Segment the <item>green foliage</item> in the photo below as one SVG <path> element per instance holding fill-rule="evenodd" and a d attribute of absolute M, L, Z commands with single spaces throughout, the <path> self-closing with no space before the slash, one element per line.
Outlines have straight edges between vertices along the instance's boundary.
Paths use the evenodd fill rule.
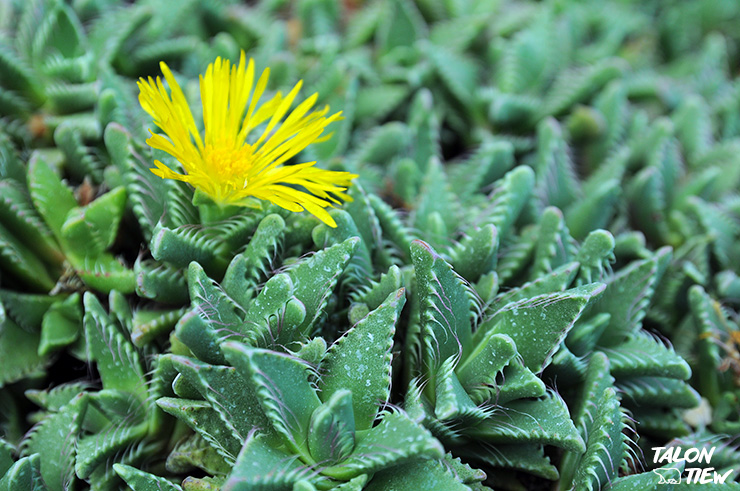
<path fill-rule="evenodd" d="M 733 471 L 725 489 L 738 487 L 736 440 L 740 432 L 740 197 L 740 88 L 737 79 L 738 2 L 537 2 L 434 0 L 203 2 L 167 0 L 0 1 L 0 491 L 131 488 L 135 491 L 224 489 L 348 490 L 639 490 L 658 487 L 651 447 L 717 447 L 711 465 L 720 472 Z M 159 75 L 161 60 L 174 70 L 198 121 L 198 76 L 218 55 L 235 61 L 241 50 L 272 71 L 267 93 L 283 91 L 299 79 L 345 119 L 332 125 L 333 137 L 303 151 L 294 161 L 360 174 L 347 193 L 353 200 L 330 212 L 338 227 L 264 203 L 253 208 L 218 208 L 182 182 L 158 178 L 150 170 L 155 159 L 177 169 L 175 159 L 145 144 L 154 126 L 137 101 L 136 79 Z"/>

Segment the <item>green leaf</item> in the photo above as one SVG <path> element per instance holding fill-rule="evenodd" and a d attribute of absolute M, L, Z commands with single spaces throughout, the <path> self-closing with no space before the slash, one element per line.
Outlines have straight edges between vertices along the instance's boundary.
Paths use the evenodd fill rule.
<path fill-rule="evenodd" d="M 573 68 L 560 73 L 552 88 L 549 89 L 547 99 L 541 111 L 543 115 L 558 115 L 579 102 L 586 100 L 612 80 L 620 76 L 625 70 L 625 64 L 622 59 L 607 58 L 591 66 Z"/>
<path fill-rule="evenodd" d="M 492 416 L 476 427 L 476 435 L 479 439 L 493 443 L 542 443 L 552 445 L 575 452 L 582 452 L 586 449 L 584 442 L 572 422 L 565 402 L 557 395 L 550 393 L 546 397 L 533 400 L 522 400 L 510 402 L 491 415 Z"/>
<path fill-rule="evenodd" d="M 261 220 L 257 229 L 247 245 L 246 251 L 235 256 L 229 264 L 221 284 L 223 290 L 243 308 L 247 308 L 250 301 L 255 294 L 259 283 L 274 267 L 274 260 L 282 245 L 285 231 L 285 221 L 278 214 L 270 214 Z"/>
<path fill-rule="evenodd" d="M 647 407 L 656 406 L 660 407 L 668 405 L 673 408 L 693 408 L 699 405 L 701 399 L 698 393 L 685 382 L 671 378 L 641 376 L 636 378 L 619 379 L 615 387 L 619 389 L 625 404 Z"/>
<path fill-rule="evenodd" d="M 223 337 L 227 336 L 230 331 L 237 330 L 241 324 L 246 313 L 241 306 L 230 297 L 223 290 L 216 282 L 209 278 L 203 268 L 196 262 L 191 262 L 188 269 L 188 279 L 189 293 L 193 309 L 208 326 L 213 331 Z"/>
<path fill-rule="evenodd" d="M 250 432 L 257 428 L 264 432 L 270 433 L 270 424 L 262 410 L 254 388 L 241 377 L 234 368 L 201 363 L 186 357 L 170 356 L 174 366 L 183 377 L 185 381 L 197 390 L 201 397 L 211 403 L 212 408 L 216 411 L 223 421 L 224 425 L 232 431 L 233 435 L 242 441 L 246 440 Z"/>
<path fill-rule="evenodd" d="M 200 435 L 229 463 L 234 462 L 242 446 L 242 441 L 226 426 L 221 418 L 208 402 L 195 400 L 164 397 L 157 400 L 157 404 L 162 410 L 184 422 L 192 429 Z"/>
<path fill-rule="evenodd" d="M 476 333 L 476 339 L 480 339 L 488 332 L 507 335 L 514 341 L 526 367 L 536 373 L 541 372 L 549 363 L 553 355 L 590 300 L 603 292 L 604 284 L 594 283 L 562 292 L 542 295 L 508 304 L 496 313 L 493 318 L 483 324 Z"/>
<path fill-rule="evenodd" d="M 622 433 L 624 425 L 619 405 L 619 401 L 613 388 L 607 387 L 598 401 L 598 408 L 589 434 L 585 453 L 582 457 L 575 474 L 573 485 L 573 489 L 599 489 L 618 476 L 619 466 L 623 459 L 626 451 L 625 437 Z"/>
<path fill-rule="evenodd" d="M 136 292 L 140 297 L 153 299 L 161 303 L 174 304 L 180 305 L 186 302 L 189 297 L 186 277 L 182 269 L 176 268 L 166 263 L 162 263 L 152 260 L 141 260 L 138 258 L 134 265 L 134 273 L 136 276 Z"/>
<path fill-rule="evenodd" d="M 47 359 L 38 355 L 39 335 L 25 331 L 10 319 L 6 318 L 0 330 L 0 357 L 3 361 L 3 367 L 0 371 L 0 387 L 30 376 L 36 372 L 46 364 Z"/>
<path fill-rule="evenodd" d="M 44 159 L 40 153 L 36 152 L 31 157 L 29 161 L 28 178 L 28 187 L 33 203 L 57 239 L 60 240 L 62 236 L 62 228 L 68 214 L 77 204 L 72 191 L 65 185 L 57 174 Z"/>
<path fill-rule="evenodd" d="M 40 471 L 40 458 L 39 454 L 34 454 L 27 457 L 22 458 L 17 461 L 13 465 L 0 480 L 0 491 L 46 491 L 47 489 Z"/>
<path fill-rule="evenodd" d="M 25 451 L 29 454 L 38 454 L 41 458 L 41 473 L 45 483 L 51 490 L 61 491 L 72 485 L 74 478 L 75 462 L 78 433 L 87 403 L 86 394 L 80 393 L 57 412 L 45 418 L 40 425 L 36 427 L 30 437 L 25 444 Z"/>
<path fill-rule="evenodd" d="M 515 358 L 503 369 L 502 376 L 503 382 L 492 387 L 487 395 L 485 400 L 489 400 L 499 404 L 505 404 L 510 401 L 524 398 L 543 397 L 546 393 L 546 388 L 542 380 L 528 369 L 520 359 Z"/>
<path fill-rule="evenodd" d="M 659 277 L 659 263 L 671 256 L 670 249 L 664 248 L 657 252 L 652 258 L 634 262 L 623 268 L 611 278 L 607 280 L 607 287 L 603 296 L 594 305 L 591 313 L 610 313 L 610 323 L 597 343 L 601 346 L 612 346 L 639 330 L 654 291 L 655 285 Z"/>
<path fill-rule="evenodd" d="M 39 355 L 44 356 L 58 349 L 69 345 L 76 341 L 80 335 L 82 320 L 82 310 L 80 306 L 80 297 L 79 293 L 75 292 L 64 300 L 55 302 L 44 315 L 42 322 L 40 343 L 38 349 Z"/>
<path fill-rule="evenodd" d="M 13 290 L 0 289 L 0 297 L 6 314 L 16 322 L 22 328 L 30 332 L 37 332 L 41 326 L 43 317 L 48 310 L 56 303 L 64 300 L 64 296 L 60 295 L 36 294 L 23 293 Z"/>
<path fill-rule="evenodd" d="M 660 489 L 667 491 L 678 491 L 678 487 L 667 483 L 666 478 L 670 478 L 678 474 L 680 477 L 687 462 L 679 461 L 651 471 L 627 476 L 619 477 L 611 481 L 609 487 L 609 491 L 637 491 L 656 488 L 657 484 L 661 484 Z M 709 489 L 714 486 L 712 483 L 707 485 L 696 486 L 696 489 L 702 488 Z"/>
<path fill-rule="evenodd" d="M 288 272 L 294 286 L 294 296 L 304 304 L 306 313 L 304 320 L 299 328 L 299 333 L 307 334 L 324 312 L 329 297 L 338 279 L 354 254 L 361 239 L 357 237 L 353 237 L 320 251 L 294 265 Z"/>
<path fill-rule="evenodd" d="M 239 373 L 253 384 L 263 409 L 276 431 L 282 436 L 293 452 L 307 454 L 308 450 L 306 444 L 311 415 L 321 403 L 314 389 L 309 382 L 309 367 L 301 360 L 281 353 L 249 347 L 243 344 L 234 342 L 225 342 L 223 348 L 226 357 Z"/>
<path fill-rule="evenodd" d="M 478 82 L 478 67 L 474 60 L 463 54 L 452 51 L 443 46 L 429 43 L 424 45 L 424 52 L 429 58 L 436 70 L 438 75 L 452 94 L 463 104 L 469 104 L 474 93 Z"/>
<path fill-rule="evenodd" d="M 484 207 L 475 214 L 474 222 L 482 226 L 488 223 L 494 224 L 499 233 L 499 241 L 510 239 L 510 230 L 527 202 L 534 187 L 535 175 L 531 168 L 526 166 L 518 166 L 507 173 L 497 182 L 497 186 L 488 198 L 488 205 Z"/>
<path fill-rule="evenodd" d="M 600 348 L 609 357 L 611 373 L 617 378 L 626 377 L 643 376 L 666 377 L 684 380 L 688 380 L 691 375 L 691 369 L 684 359 L 658 338 L 640 330 L 634 335 L 630 336 L 625 342 L 611 348 Z"/>
<path fill-rule="evenodd" d="M 277 274 L 267 281 L 257 297 L 251 304 L 247 312 L 242 326 L 239 331 L 249 344 L 259 347 L 270 348 L 290 345 L 301 338 L 298 328 L 303 325 L 306 315 L 306 309 L 302 302 L 295 297 L 293 282 L 288 274 Z"/>
<path fill-rule="evenodd" d="M 466 420 L 475 420 L 480 421 L 485 419 L 487 415 L 486 411 L 477 407 L 464 388 L 461 384 L 454 370 L 457 359 L 453 356 L 444 361 L 437 371 L 435 378 L 435 401 L 434 414 L 437 419 L 442 420 L 449 420 L 455 418 Z"/>
<path fill-rule="evenodd" d="M 350 390 L 341 390 L 335 392 L 320 406 L 313 412 L 308 433 L 308 447 L 312 457 L 315 461 L 331 465 L 343 460 L 353 451 L 355 444 L 355 417 L 353 407 L 353 396 Z"/>
<path fill-rule="evenodd" d="M 116 463 L 112 467 L 118 475 L 130 486 L 133 491 L 182 491 L 181 487 L 161 477 L 142 471 L 130 466 Z"/>
<path fill-rule="evenodd" d="M 535 194 L 539 199 L 541 207 L 554 206 L 564 210 L 568 204 L 579 201 L 581 197 L 580 185 L 576 176 L 574 166 L 570 156 L 570 149 L 564 138 L 560 124 L 554 118 L 547 118 L 537 125 L 537 133 L 538 147 L 534 167 L 536 175 L 536 187 Z"/>
<path fill-rule="evenodd" d="M 97 363 L 97 368 L 103 382 L 103 387 L 107 389 L 116 389 L 128 393 L 142 401 L 147 400 L 147 388 L 141 360 L 138 352 L 132 345 L 114 325 L 96 297 L 91 292 L 85 292 L 83 299 L 85 311 L 83 320 L 85 331 L 88 359 Z"/>
<path fill-rule="evenodd" d="M 313 468 L 302 463 L 296 454 L 291 453 L 273 446 L 265 435 L 255 434 L 248 439 L 241 452 L 228 479 L 223 487 L 223 491 L 237 491 L 245 489 L 271 489 L 277 491 L 291 491 L 294 484 L 304 479 L 309 479 L 317 473 Z"/>
<path fill-rule="evenodd" d="M 22 242 L 44 259 L 54 263 L 62 262 L 63 256 L 51 232 L 34 207 L 30 197 L 22 184 L 10 179 L 3 179 L 0 183 L 0 221 L 15 237 L 19 237 Z"/>
<path fill-rule="evenodd" d="M 477 228 L 471 231 L 455 246 L 449 250 L 450 263 L 455 271 L 469 282 L 475 282 L 483 275 L 491 271 L 495 266 L 498 247 L 498 234 L 496 228 L 490 224 L 481 228 Z"/>
<path fill-rule="evenodd" d="M 363 302 L 368 309 L 374 309 L 381 305 L 388 296 L 402 287 L 402 281 L 401 272 L 398 266 L 393 265 L 389 268 L 387 273 L 383 273 L 378 281 L 370 281 L 368 286 L 352 293 L 350 296 L 354 302 Z"/>
<path fill-rule="evenodd" d="M 584 239 L 588 233 L 594 230 L 607 227 L 612 217 L 621 194 L 620 182 L 615 179 L 602 182 L 592 193 L 583 192 L 585 197 L 566 208 L 565 216 L 567 225 L 574 238 L 580 240 Z"/>
<path fill-rule="evenodd" d="M 486 387 L 495 386 L 497 376 L 504 368 L 517 354 L 516 346 L 509 336 L 491 332 L 476 346 L 474 350 L 455 370 L 462 385 L 476 404 L 482 403 L 485 397 L 489 392 Z"/>
<path fill-rule="evenodd" d="M 561 266 L 551 273 L 545 274 L 530 282 L 526 283 L 520 287 L 512 289 L 500 294 L 496 297 L 492 306 L 494 310 L 502 308 L 510 303 L 517 302 L 538 296 L 552 293 L 565 291 L 575 278 L 578 271 L 579 273 L 579 263 L 571 262 Z"/>
<path fill-rule="evenodd" d="M 68 383 L 46 390 L 34 390 L 30 389 L 25 392 L 26 397 L 39 406 L 50 412 L 58 412 L 63 407 L 69 403 L 79 394 L 89 388 L 89 383 L 81 382 L 75 383 Z"/>
<path fill-rule="evenodd" d="M 610 232 L 603 230 L 594 230 L 586 237 L 577 253 L 576 260 L 580 263 L 579 276 L 579 281 L 585 283 L 589 283 L 603 280 L 608 263 L 614 257 L 613 253 L 615 245 L 615 240 Z"/>
<path fill-rule="evenodd" d="M 461 447 L 455 452 L 470 461 L 478 461 L 495 468 L 511 469 L 521 471 L 547 479 L 555 481 L 559 476 L 557 468 L 551 464 L 550 459 L 546 456 L 542 445 L 526 443 L 517 444 L 498 444 L 494 446 L 486 445 L 473 445 Z"/>
<path fill-rule="evenodd" d="M 362 473 L 370 473 L 415 459 L 424 458 L 442 458 L 444 454 L 441 444 L 433 437 L 429 431 L 412 421 L 405 413 L 399 411 L 386 414 L 378 426 L 357 434 L 354 452 L 343 462 L 336 466 L 325 469 L 323 474 L 339 479 L 348 480 Z"/>
<path fill-rule="evenodd" d="M 61 229 L 62 235 L 74 254 L 82 256 L 97 256 L 113 244 L 116 237 L 126 202 L 126 191 L 124 187 L 118 187 L 102 196 L 86 206 L 73 208 L 69 213 Z"/>
<path fill-rule="evenodd" d="M 501 140 L 486 140 L 478 147 L 471 156 L 458 165 L 450 166 L 445 170 L 450 174 L 451 185 L 453 189 L 457 190 L 460 198 L 464 199 L 478 193 L 505 175 L 514 164 L 514 147 L 510 142 Z"/>
<path fill-rule="evenodd" d="M 377 217 L 384 236 L 397 248 L 403 258 L 408 258 L 410 253 L 410 245 L 415 236 L 410 229 L 406 227 L 398 214 L 398 212 L 376 195 L 372 193 L 369 197 L 369 201 Z"/>
<path fill-rule="evenodd" d="M 75 461 L 75 473 L 82 479 L 89 479 L 97 469 L 99 473 L 101 469 L 107 471 L 108 467 L 105 463 L 108 459 L 130 447 L 136 442 L 142 440 L 147 434 L 148 426 L 146 422 L 126 421 L 127 413 L 123 412 L 115 416 L 115 421 L 113 421 L 99 432 L 88 436 L 82 436 L 79 440 L 77 446 L 77 453 Z M 136 407 L 131 405 L 131 399 L 126 400 L 120 397 L 116 397 L 111 400 L 116 402 L 123 411 L 131 411 Z M 101 398 L 114 394 L 101 392 L 95 395 Z"/>
<path fill-rule="evenodd" d="M 4 440 L 0 438 L 0 475 L 4 475 L 7 471 L 14 463 L 13 456 L 15 449 L 11 444 Z"/>
<path fill-rule="evenodd" d="M 434 372 L 442 362 L 451 356 L 459 357 L 471 349 L 473 313 L 473 296 L 464 282 L 441 257 L 428 245 L 421 241 L 413 241 L 411 251 L 418 288 L 425 358 L 425 362 Z"/>
<path fill-rule="evenodd" d="M 353 237 L 362 237 L 350 214 L 344 210 L 332 209 L 328 211 L 334 220 L 337 226 L 332 228 L 323 223 L 314 228 L 312 236 L 315 245 L 321 249 L 332 245 L 339 244 Z M 354 288 L 358 285 L 365 284 L 372 271 L 372 263 L 369 246 L 361 239 L 358 244 L 352 257 L 343 274 L 341 284 L 344 289 Z"/>
<path fill-rule="evenodd" d="M 4 270 L 8 272 L 34 291 L 48 291 L 53 288 L 55 281 L 50 275 L 45 266 L 36 255 L 31 252 L 26 245 L 22 243 L 5 228 L 0 223 L 0 265 Z"/>
<path fill-rule="evenodd" d="M 322 376 L 319 381 L 320 397 L 325 402 L 340 390 L 347 389 L 352 392 L 352 402 L 357 430 L 364 430 L 370 428 L 382 404 L 386 403 L 390 396 L 391 372 L 391 351 L 396 322 L 405 303 L 404 290 L 400 289 L 394 293 L 390 294 L 380 306 L 371 312 L 334 344 L 327 353 L 322 366 Z"/>
<path fill-rule="evenodd" d="M 597 416 L 605 389 L 613 387 L 614 379 L 609 372 L 609 360 L 603 353 L 595 352 L 589 361 L 581 392 L 571 405 L 571 415 L 583 438 L 587 440 Z M 561 481 L 564 487 L 572 486 L 573 480 L 582 456 L 581 452 L 564 452 L 560 465 L 561 471 Z"/>
<path fill-rule="evenodd" d="M 388 468 L 376 473 L 370 482 L 363 490 L 368 491 L 382 491 L 391 489 L 395 491 L 415 491 L 421 489 L 433 489 L 437 491 L 465 491 L 471 489 L 461 482 L 455 473 L 438 460 L 420 460 Z"/>
<path fill-rule="evenodd" d="M 223 339 L 224 335 L 215 329 L 213 325 L 208 323 L 196 310 L 189 310 L 180 318 L 175 327 L 175 332 L 178 339 L 198 358 L 209 363 L 218 364 L 225 364 L 225 358 L 220 348 L 220 344 Z"/>
<path fill-rule="evenodd" d="M 411 46 L 418 39 L 427 35 L 427 28 L 426 23 L 414 4 L 407 0 L 392 0 L 386 4 L 385 14 L 380 18 L 376 40 L 376 45 L 380 53 L 389 53 L 394 47 Z"/>
<path fill-rule="evenodd" d="M 558 208 L 548 207 L 543 212 L 540 218 L 537 243 L 531 271 L 531 277 L 536 278 L 549 273 L 572 260 L 575 253 L 575 246 L 567 228 L 562 214 Z"/>
<path fill-rule="evenodd" d="M 150 245 L 152 256 L 159 261 L 166 261 L 177 267 L 185 267 L 194 261 L 200 264 L 206 271 L 215 276 L 220 276 L 225 271 L 227 264 L 226 256 L 228 252 L 223 242 L 219 241 L 217 236 L 211 228 L 198 225 L 185 225 L 172 229 L 158 224 L 153 233 Z"/>
<path fill-rule="evenodd" d="M 131 341 L 136 347 L 140 348 L 149 343 L 158 336 L 171 331 L 180 318 L 187 312 L 187 307 L 174 310 L 157 310 L 153 311 L 143 310 L 137 310 L 133 315 L 133 328 L 131 331 Z"/>
<path fill-rule="evenodd" d="M 73 257 L 68 257 L 74 268 L 76 273 L 82 280 L 87 285 L 94 289 L 107 293 L 116 290 L 122 293 L 132 293 L 135 289 L 135 283 L 136 279 L 133 271 L 122 264 L 120 260 L 107 253 L 104 253 L 96 257 L 85 257 L 80 259 Z"/>
<path fill-rule="evenodd" d="M 165 464 L 166 468 L 169 472 L 182 473 L 190 471 L 194 466 L 204 470 L 208 475 L 224 476 L 231 472 L 232 466 L 226 462 L 204 438 L 196 433 L 181 440 L 180 440 L 168 456 Z"/>
<path fill-rule="evenodd" d="M 358 91 L 356 103 L 356 117 L 361 120 L 381 120 L 386 116 L 407 97 L 409 91 L 408 87 L 400 84 L 382 84 L 382 85 L 363 87 L 363 90 Z"/>

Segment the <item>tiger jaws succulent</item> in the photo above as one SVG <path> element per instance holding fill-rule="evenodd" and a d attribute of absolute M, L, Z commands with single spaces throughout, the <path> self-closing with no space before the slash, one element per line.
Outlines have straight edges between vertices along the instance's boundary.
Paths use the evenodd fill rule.
<path fill-rule="evenodd" d="M 740 4 L 734 0 L 698 2 L 527 2 L 472 0 L 426 0 L 199 2 L 188 0 L 9 0 L 0 3 L 0 491 L 205 491 L 466 491 L 600 491 L 740 489 L 740 268 L 740 87 L 737 80 Z M 654 448 L 679 448 L 713 455 L 695 463 L 656 461 Z M 725 481 L 700 485 L 689 478 L 714 472 Z"/>

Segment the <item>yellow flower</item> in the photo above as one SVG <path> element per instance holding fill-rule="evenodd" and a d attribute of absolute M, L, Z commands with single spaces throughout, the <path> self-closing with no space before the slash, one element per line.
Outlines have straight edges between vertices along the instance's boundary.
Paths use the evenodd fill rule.
<path fill-rule="evenodd" d="M 217 58 L 200 78 L 200 94 L 203 110 L 204 138 L 197 126 L 182 90 L 164 61 L 160 66 L 172 94 L 170 96 L 160 78 L 138 81 L 140 104 L 166 136 L 153 133 L 147 142 L 151 147 L 167 152 L 179 161 L 186 173 L 181 175 L 157 160 L 151 171 L 159 177 L 186 181 L 220 205 L 247 206 L 252 198 L 268 201 L 293 212 L 307 211 L 332 227 L 337 225 L 324 208 L 340 203 L 339 199 L 352 200 L 345 192 L 356 174 L 324 170 L 314 167 L 316 162 L 282 165 L 310 144 L 328 138 L 320 136 L 328 124 L 341 118 L 341 112 L 326 117 L 330 107 L 311 111 L 318 97 L 315 93 L 288 113 L 302 85 L 302 80 L 284 97 L 279 91 L 274 97 L 259 105 L 269 77 L 269 68 L 264 71 L 256 82 L 253 59 L 247 65 L 243 51 L 238 65 L 231 65 L 229 61 Z M 262 130 L 258 138 L 254 129 Z"/>

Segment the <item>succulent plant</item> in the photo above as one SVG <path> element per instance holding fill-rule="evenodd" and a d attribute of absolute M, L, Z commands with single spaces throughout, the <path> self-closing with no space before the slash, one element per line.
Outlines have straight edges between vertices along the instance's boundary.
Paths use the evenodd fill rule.
<path fill-rule="evenodd" d="M 399 0 L 358 2 L 265 0 L 248 4 L 232 1 L 0 0 L 0 490 L 252 490 L 626 490 L 663 489 L 659 469 L 685 471 L 685 465 L 651 461 L 654 447 L 715 448 L 710 467 L 729 476 L 725 484 L 667 484 L 664 489 L 739 489 L 740 381 L 740 198 L 740 94 L 737 78 L 740 6 L 733 0 L 705 2 L 518 2 Z M 316 161 L 323 175 L 357 175 L 339 207 L 298 213 L 277 203 L 250 201 L 251 208 L 219 206 L 186 183 L 158 177 L 149 168 L 191 169 L 164 150 L 148 147 L 150 120 L 137 99 L 136 80 L 159 75 L 162 61 L 176 77 L 194 121 L 202 121 L 197 76 L 219 57 L 236 65 L 242 52 L 271 74 L 262 100 L 279 101 L 301 80 L 313 104 L 342 112 L 331 137 L 303 149 L 284 165 Z M 302 184 L 321 199 L 339 202 Z"/>

